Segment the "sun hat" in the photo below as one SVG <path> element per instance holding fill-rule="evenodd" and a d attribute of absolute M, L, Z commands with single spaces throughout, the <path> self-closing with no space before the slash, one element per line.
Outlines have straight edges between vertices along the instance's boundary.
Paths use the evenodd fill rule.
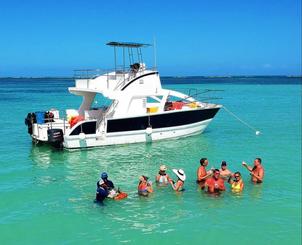
<path fill-rule="evenodd" d="M 104 179 L 108 178 L 108 174 L 105 172 L 104 171 L 101 175 L 101 178 Z"/>
<path fill-rule="evenodd" d="M 173 169 L 172 171 L 177 175 L 180 180 L 185 181 L 186 177 L 184 170 L 180 169 L 176 170 L 178 169 Z"/>
<path fill-rule="evenodd" d="M 166 171 L 167 169 L 166 165 L 161 165 L 159 169 L 161 171 Z"/>

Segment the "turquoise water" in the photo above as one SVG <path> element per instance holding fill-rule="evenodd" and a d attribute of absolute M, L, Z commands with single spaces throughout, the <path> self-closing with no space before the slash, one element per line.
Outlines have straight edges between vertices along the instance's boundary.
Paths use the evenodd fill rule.
<path fill-rule="evenodd" d="M 224 89 L 214 95 L 223 99 L 215 101 L 224 105 L 242 119 L 264 133 L 259 136 L 222 109 L 204 133 L 205 134 L 174 140 L 169 140 L 147 144 L 138 144 L 106 147 L 88 150 L 64 151 L 56 151 L 46 146 L 33 146 L 27 133 L 24 121 L 27 112 L 54 108 L 62 109 L 78 107 L 80 99 L 67 93 L 67 87 L 73 85 L 71 80 L 0 80 L 0 99 L 1 103 L 0 120 L 1 137 L 0 148 L 0 238 L 1 244 L 84 244 L 109 242 L 113 244 L 121 243 L 140 244 L 182 244 L 187 242 L 203 244 L 223 243 L 228 244 L 301 244 L 301 84 L 259 84 L 249 82 L 237 84 L 234 77 L 226 83 L 188 84 L 170 84 L 165 86 L 181 91 L 186 88 L 209 89 Z M 200 157 L 208 157 L 211 166 L 219 167 L 220 160 L 226 160 L 232 171 L 241 170 L 246 187 L 241 195 L 233 195 L 229 189 L 219 197 L 210 197 L 199 190 L 195 183 L 197 169 Z M 173 176 L 171 168 L 183 168 L 188 176 L 185 185 L 186 192 L 175 194 L 170 187 L 156 188 L 154 194 L 148 198 L 137 197 L 136 189 L 139 175 L 144 174 L 153 178 L 156 174 L 160 163 L 164 163 L 170 167 L 168 172 Z M 95 186 L 100 171 L 107 171 L 116 185 L 129 194 L 127 199 L 119 201 L 106 201 L 104 206 L 94 205 Z M 249 180 L 249 175 L 240 164 L 244 160 L 251 164 L 256 156 L 262 157 L 265 170 L 265 182 L 261 185 L 253 185 Z"/>

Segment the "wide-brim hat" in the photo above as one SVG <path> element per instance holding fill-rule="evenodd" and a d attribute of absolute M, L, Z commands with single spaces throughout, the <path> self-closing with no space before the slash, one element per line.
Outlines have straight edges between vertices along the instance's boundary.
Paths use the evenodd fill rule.
<path fill-rule="evenodd" d="M 161 165 L 159 169 L 161 171 L 166 171 L 167 169 L 166 165 Z"/>
<path fill-rule="evenodd" d="M 180 169 L 176 170 L 178 169 L 173 169 L 172 171 L 177 175 L 180 180 L 185 181 L 186 177 L 184 170 Z"/>

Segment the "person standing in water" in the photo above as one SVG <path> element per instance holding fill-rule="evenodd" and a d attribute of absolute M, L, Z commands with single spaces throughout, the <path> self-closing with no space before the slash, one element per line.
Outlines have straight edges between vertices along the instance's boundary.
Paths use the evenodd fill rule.
<path fill-rule="evenodd" d="M 106 185 L 102 179 L 100 179 L 97 183 L 96 196 L 95 201 L 99 203 L 103 203 L 103 200 L 107 197 L 109 193 L 108 189 Z"/>
<path fill-rule="evenodd" d="M 200 160 L 200 166 L 197 171 L 197 180 L 196 182 L 200 185 L 201 189 L 204 189 L 206 179 L 212 175 L 212 171 L 207 171 L 206 168 L 207 167 L 209 163 L 207 158 L 203 158 L 201 159 Z"/>
<path fill-rule="evenodd" d="M 156 177 L 156 183 L 163 185 L 165 185 L 169 183 L 169 179 L 170 179 L 169 175 L 166 173 L 167 169 L 168 168 L 164 165 L 161 165 L 159 169 L 158 175 Z"/>
<path fill-rule="evenodd" d="M 257 183 L 262 183 L 264 178 L 264 169 L 261 162 L 262 162 L 261 158 L 255 158 L 254 163 L 254 167 L 248 166 L 246 162 L 243 161 L 242 164 L 250 173 L 252 182 Z"/>
<path fill-rule="evenodd" d="M 144 196 L 148 196 L 150 192 L 151 194 L 153 191 L 152 184 L 153 183 L 147 180 L 150 179 L 146 176 L 143 175 L 139 177 L 138 192 L 139 195 Z"/>
<path fill-rule="evenodd" d="M 213 176 L 212 177 L 207 179 L 205 183 L 205 189 L 206 189 L 208 193 L 220 193 L 221 191 L 225 191 L 224 180 L 220 177 L 220 173 L 219 169 L 215 169 L 213 172 Z"/>
<path fill-rule="evenodd" d="M 220 173 L 220 177 L 224 179 L 225 180 L 226 180 L 231 176 L 234 174 L 227 168 L 227 164 L 226 161 L 222 161 L 221 166 Z"/>
<path fill-rule="evenodd" d="M 184 170 L 180 169 L 176 170 L 178 169 L 175 169 L 171 170 L 175 173 L 178 178 L 178 181 L 177 179 L 176 184 L 171 178 L 169 181 L 173 189 L 174 190 L 178 192 L 182 191 L 184 190 L 183 185 L 184 187 L 184 183 L 186 179 L 186 176 Z"/>
<path fill-rule="evenodd" d="M 242 179 L 241 177 L 241 173 L 239 172 L 235 172 L 233 176 L 234 176 L 234 179 L 232 179 L 232 176 L 229 177 L 228 182 L 231 186 L 232 191 L 238 193 L 238 192 L 242 192 L 243 188 L 244 188 L 244 184 Z"/>
<path fill-rule="evenodd" d="M 104 182 L 108 188 L 110 191 L 110 189 L 114 189 L 114 185 L 112 181 L 110 180 L 108 180 L 108 174 L 105 172 L 103 172 L 100 176 L 101 178 Z"/>

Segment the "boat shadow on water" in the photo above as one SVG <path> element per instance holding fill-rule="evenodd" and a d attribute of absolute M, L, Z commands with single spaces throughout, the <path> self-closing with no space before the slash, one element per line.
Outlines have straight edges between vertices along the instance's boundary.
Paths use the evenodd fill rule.
<path fill-rule="evenodd" d="M 98 158 L 102 163 L 109 162 L 122 161 L 144 159 L 149 159 L 153 157 L 164 159 L 166 155 L 186 152 L 191 151 L 201 151 L 209 148 L 209 143 L 205 133 L 202 138 L 200 135 L 194 135 L 189 137 L 177 138 L 145 143 L 141 143 L 118 145 L 107 146 L 92 148 L 83 148 L 68 150 L 57 149 L 45 144 L 31 145 L 29 156 L 33 163 L 40 167 L 44 168 L 51 163 L 79 164 L 80 161 L 96 161 Z"/>

